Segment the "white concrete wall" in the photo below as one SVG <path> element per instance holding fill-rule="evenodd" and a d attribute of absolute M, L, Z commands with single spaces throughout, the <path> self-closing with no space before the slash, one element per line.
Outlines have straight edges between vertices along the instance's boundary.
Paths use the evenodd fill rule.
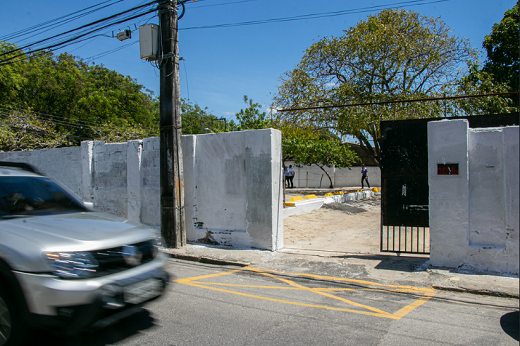
<path fill-rule="evenodd" d="M 68 148 L 50 149 L 30 151 L 6 152 L 0 153 L 0 161 L 24 162 L 33 164 L 39 170 L 48 176 L 55 179 L 59 178 L 59 182 L 78 196 L 83 196 L 85 189 L 82 184 L 82 178 L 83 167 L 81 147 L 72 147 Z"/>
<path fill-rule="evenodd" d="M 294 187 L 303 188 L 319 188 L 321 183 L 321 188 L 328 188 L 330 183 L 326 174 L 316 165 L 297 167 L 293 161 L 285 161 L 286 166 L 292 165 L 295 170 L 295 176 L 293 180 Z M 361 166 L 354 166 L 350 169 L 346 168 L 325 167 L 326 172 L 331 176 L 334 187 L 361 187 Z M 381 187 L 381 171 L 379 167 L 368 166 L 368 180 L 371 187 Z"/>
<path fill-rule="evenodd" d="M 518 274 L 519 270 L 519 220 L 518 216 L 519 176 L 518 126 L 502 128 L 469 129 L 467 120 L 445 120 L 428 123 L 429 176 L 430 206 L 431 264 L 436 266 L 473 268 L 477 270 Z M 437 167 L 438 163 L 459 163 L 459 175 L 437 175 Z"/>
<path fill-rule="evenodd" d="M 187 241 L 195 241 L 205 238 L 222 245 L 276 250 L 283 247 L 283 228 L 281 171 L 281 133 L 275 129 L 191 136 L 182 136 L 183 151 L 185 206 Z M 19 152 L 0 153 L 0 160 L 31 163 L 45 174 L 66 186 L 85 201 L 93 202 L 95 209 L 160 228 L 160 185 L 159 162 L 159 138 L 149 138 L 125 143 L 108 144 L 104 142 L 82 142 L 81 147 Z"/>
<path fill-rule="evenodd" d="M 183 137 L 183 149 L 186 153 L 184 162 L 185 176 L 185 194 L 186 202 L 193 201 L 191 210 L 186 206 L 187 240 L 196 241 L 205 238 L 223 245 L 232 245 L 236 247 L 251 247 L 275 250 L 283 247 L 282 222 L 282 186 L 280 182 L 281 176 L 281 133 L 276 130 L 264 130 L 190 136 Z"/>

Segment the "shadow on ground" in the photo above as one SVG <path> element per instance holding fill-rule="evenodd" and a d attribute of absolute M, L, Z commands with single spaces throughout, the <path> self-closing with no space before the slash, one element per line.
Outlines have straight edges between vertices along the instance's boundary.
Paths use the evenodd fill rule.
<path fill-rule="evenodd" d="M 519 341 L 519 311 L 514 311 L 516 312 L 511 312 L 506 314 L 502 316 L 500 320 L 500 324 L 503 330 L 510 336 L 517 341 Z"/>
<path fill-rule="evenodd" d="M 341 256 L 333 256 L 336 258 L 344 258 L 342 259 L 355 258 L 365 260 L 372 260 L 381 261 L 373 268 L 377 269 L 384 270 L 400 271 L 405 272 L 412 272 L 423 271 L 427 269 L 429 264 L 429 258 L 425 257 L 405 257 L 395 256 L 373 255 L 343 255 Z"/>
<path fill-rule="evenodd" d="M 148 310 L 142 309 L 142 310 L 104 329 L 90 333 L 84 333 L 71 337 L 62 337 L 50 335 L 44 332 L 40 332 L 35 337 L 33 341 L 37 341 L 37 344 L 43 346 L 57 345 L 66 346 L 79 346 L 83 345 L 87 346 L 98 346 L 115 344 L 133 336 L 143 331 L 156 326 L 155 321 Z"/>

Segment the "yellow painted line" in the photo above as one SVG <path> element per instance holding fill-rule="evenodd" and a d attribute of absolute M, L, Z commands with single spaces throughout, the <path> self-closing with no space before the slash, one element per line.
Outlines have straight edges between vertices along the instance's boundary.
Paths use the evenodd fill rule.
<path fill-rule="evenodd" d="M 234 284 L 221 283 L 205 282 L 197 282 L 197 284 L 207 285 L 218 286 L 237 287 L 246 288 L 259 288 L 270 289 L 291 290 L 302 290 L 300 289 L 295 287 L 279 286 L 262 286 L 254 285 Z"/>
<path fill-rule="evenodd" d="M 329 310 L 355 313 L 398 320 L 405 316 L 416 308 L 430 300 L 435 295 L 435 291 L 431 288 L 423 288 L 408 286 L 385 285 L 364 280 L 347 279 L 320 275 L 301 273 L 293 273 L 281 272 L 273 270 L 267 270 L 251 267 L 246 267 L 226 272 L 173 280 L 175 282 L 197 287 L 248 297 L 282 303 L 310 307 L 321 308 Z M 358 291 L 360 290 L 364 291 L 385 292 L 410 293 L 423 293 L 424 295 L 417 300 L 392 314 L 379 309 L 358 303 L 339 297 L 333 295 L 325 292 Z M 291 290 L 302 290 L 321 295 L 369 311 L 340 308 L 323 305 L 308 304 L 260 296 L 214 287 L 211 286 L 220 286 L 250 288 L 280 289 Z M 199 281 L 237 273 L 245 270 L 260 274 L 282 282 L 289 285 L 285 287 L 281 286 L 264 286 L 207 282 Z M 378 287 L 380 288 L 365 288 L 361 289 L 343 288 L 312 288 L 306 287 L 288 279 L 278 277 L 273 274 L 282 274 L 286 276 L 292 276 L 307 277 L 344 282 L 349 282 Z"/>
<path fill-rule="evenodd" d="M 300 306 L 308 307 L 319 308 L 336 311 L 345 312 L 350 312 L 367 315 L 379 317 L 385 317 L 393 319 L 398 319 L 392 315 L 388 316 L 381 316 L 380 314 L 371 312 L 356 310 L 340 308 L 330 307 L 331 306 L 302 303 L 285 300 L 266 297 L 249 294 L 212 287 L 208 287 L 203 285 L 192 283 L 185 283 L 190 286 L 203 288 L 242 296 L 264 300 L 281 303 Z"/>
<path fill-rule="evenodd" d="M 350 282 L 380 287 L 384 287 L 409 290 L 415 292 L 419 291 L 420 292 L 427 292 L 431 291 L 431 288 L 423 288 L 411 286 L 406 286 L 386 285 L 363 280 L 350 279 L 319 275 L 314 274 L 298 273 L 282 272 L 274 270 L 262 270 L 265 272 L 269 272 L 279 274 L 294 276 L 310 277 L 313 278 L 330 280 L 337 281 L 341 281 Z M 246 267 L 250 270 L 255 269 L 251 267 Z"/>
<path fill-rule="evenodd" d="M 192 281 L 202 280 L 205 279 L 212 278 L 220 276 L 228 275 L 236 273 L 247 269 L 247 267 L 245 267 L 240 269 L 234 270 L 227 272 L 211 274 L 200 276 L 188 278 L 180 279 L 173 280 L 173 282 L 182 283 L 188 283 Z"/>
<path fill-rule="evenodd" d="M 428 301 L 435 295 L 435 291 L 432 289 L 430 289 L 430 292 L 426 292 L 424 296 L 420 298 L 411 304 L 399 310 L 392 315 L 396 317 L 396 319 L 400 319 L 406 315 L 419 306 L 422 305 Z"/>
<path fill-rule="evenodd" d="M 256 285 L 234 284 L 225 283 L 205 282 L 200 282 L 200 281 L 196 283 L 199 285 L 222 286 L 230 287 L 251 288 L 287 290 L 309 290 L 296 287 L 278 286 L 266 286 Z M 313 291 L 331 292 L 354 291 L 380 292 L 383 293 L 387 292 L 404 293 L 416 293 L 412 290 L 407 290 L 401 289 L 397 290 L 389 289 L 357 288 L 312 288 Z M 174 282 L 185 283 L 180 281 L 184 279 L 176 280 Z"/>
<path fill-rule="evenodd" d="M 277 277 L 274 275 L 267 273 L 255 268 L 254 272 L 256 271 L 263 275 L 279 280 L 292 286 L 297 287 L 301 289 L 309 291 L 334 299 L 339 300 L 345 303 L 377 313 L 383 315 L 392 315 L 388 313 L 379 309 L 368 306 L 361 304 L 339 297 L 323 292 L 315 290 L 306 287 L 296 283 L 290 280 Z M 384 316 L 387 317 L 389 316 Z"/>

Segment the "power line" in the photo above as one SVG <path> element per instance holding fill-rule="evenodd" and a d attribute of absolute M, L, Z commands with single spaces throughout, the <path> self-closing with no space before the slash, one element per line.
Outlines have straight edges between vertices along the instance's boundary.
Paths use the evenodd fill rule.
<path fill-rule="evenodd" d="M 92 60 L 97 59 L 116 52 L 120 50 L 125 49 L 138 43 L 139 43 L 139 41 L 136 41 L 129 43 L 119 47 L 94 55 L 83 60 L 87 62 L 90 60 Z"/>
<path fill-rule="evenodd" d="M 15 32 L 1 37 L 0 38 L 1 41 L 7 41 L 12 39 L 29 35 L 33 35 L 37 32 L 48 28 L 53 25 L 60 26 L 66 23 L 71 21 L 82 17 L 122 1 L 125 0 L 118 0 L 112 4 L 111 4 L 95 9 L 94 8 L 115 0 L 108 0 L 103 2 L 102 2 L 86 8 L 46 21 L 24 29 Z M 83 14 L 81 13 L 88 10 L 91 10 Z M 66 19 L 68 21 L 62 21 Z M 59 22 L 55 24 L 55 22 Z"/>
<path fill-rule="evenodd" d="M 130 17 L 126 17 L 122 19 L 93 29 L 87 32 L 82 33 L 78 35 L 60 42 L 19 54 L 0 61 L 0 66 L 10 63 L 18 61 L 24 60 L 27 55 L 33 54 L 42 51 L 47 50 L 51 50 L 60 49 L 70 45 L 71 44 L 75 44 L 87 40 L 91 39 L 98 36 L 104 36 L 102 35 L 91 35 L 94 33 L 101 30 L 105 29 L 114 25 L 123 23 L 131 20 L 136 19 L 145 15 L 156 11 L 156 9 L 154 8 Z M 6 52 L 0 55 L 1 56 L 8 54 L 12 54 L 14 52 L 19 51 L 24 48 L 19 48 L 19 49 Z M 100 23 L 107 20 L 105 19 L 99 20 L 95 23 Z M 119 16 L 119 14 L 109 17 L 112 18 Z M 19 60 L 12 61 L 17 58 L 21 58 Z M 146 5 L 152 4 L 155 2 L 151 2 Z M 37 44 L 36 43 L 29 45 L 29 46 Z M 74 31 L 79 28 L 72 30 Z M 44 40 L 49 40 L 49 38 Z"/>
<path fill-rule="evenodd" d="M 11 51 L 0 54 L 0 57 L 5 55 L 14 53 L 18 51 L 22 51 L 31 47 L 50 40 L 81 30 L 85 29 L 121 16 L 121 15 L 129 13 L 151 5 L 155 3 L 155 0 L 146 4 L 138 6 L 128 10 L 112 15 L 81 26 L 77 28 L 69 30 L 64 32 L 38 41 L 24 46 Z M 155 9 L 139 15 L 132 17 L 122 21 L 121 20 L 110 25 L 118 24 L 122 23 L 122 22 L 137 18 L 145 14 L 155 11 Z M 83 37 L 93 32 L 98 31 L 107 27 L 106 25 L 91 31 L 85 34 L 81 34 L 77 36 L 73 40 L 79 38 Z M 52 48 L 60 44 L 50 45 L 48 48 L 41 48 L 34 51 Z M 64 42 L 68 42 L 72 40 L 70 40 Z"/>
<path fill-rule="evenodd" d="M 219 6 L 232 5 L 242 3 L 253 2 L 260 1 L 258 0 L 241 0 L 237 1 L 229 2 L 224 3 L 207 5 L 198 6 L 196 5 L 191 5 L 194 9 L 198 8 L 211 7 Z M 198 0 L 197 3 L 200 2 L 207 1 L 205 0 Z"/>
<path fill-rule="evenodd" d="M 118 131 L 114 128 L 105 128 L 101 126 L 83 126 L 71 124 L 70 123 L 47 119 L 39 117 L 32 112 L 28 113 L 34 118 L 50 123 L 55 126 L 65 126 L 74 129 L 82 129 L 86 128 L 96 132 L 100 135 L 104 132 L 109 131 L 111 135 L 122 136 L 132 136 L 141 135 L 140 133 L 134 132 L 126 132 Z M 73 137 L 79 139 L 88 140 L 92 140 L 92 137 L 84 137 L 60 132 L 56 132 L 57 136 L 58 135 L 69 137 Z M 0 109 L 0 116 L 12 116 L 17 117 L 23 120 L 22 114 L 15 114 L 11 112 L 1 111 Z M 1 124 L 0 122 L 0 126 L 16 129 L 22 125 L 10 124 Z M 129 126 L 119 126 L 116 128 L 123 130 L 135 130 L 135 127 Z M 48 131 L 34 124 L 30 124 L 30 126 L 37 128 L 45 132 L 49 132 Z M 98 124 L 101 125 L 107 125 L 106 123 L 104 124 Z M 150 135 L 153 131 L 149 131 Z M 31 120 L 29 119 L 24 119 L 25 120 Z"/>
<path fill-rule="evenodd" d="M 450 100 L 470 98 L 477 98 L 494 96 L 498 96 L 515 95 L 520 93 L 517 91 L 515 92 L 496 93 L 473 95 L 465 95 L 446 97 L 428 98 L 416 99 L 400 100 L 386 101 L 366 103 L 350 104 L 339 105 L 319 106 L 313 106 L 305 107 L 276 110 L 280 112 L 299 111 L 304 110 L 328 109 L 335 108 L 344 108 L 362 106 L 382 105 L 391 104 L 405 103 L 420 102 L 429 101 Z"/>
<path fill-rule="evenodd" d="M 393 3 L 346 10 L 308 14 L 295 16 L 251 21 L 210 25 L 194 27 L 179 28 L 179 30 L 209 29 L 216 28 L 222 28 L 244 26 L 266 24 L 282 22 L 316 19 L 339 16 L 362 13 L 371 12 L 391 7 L 401 8 L 407 6 L 417 6 L 452 1 L 450 0 L 412 0 L 410 1 Z"/>

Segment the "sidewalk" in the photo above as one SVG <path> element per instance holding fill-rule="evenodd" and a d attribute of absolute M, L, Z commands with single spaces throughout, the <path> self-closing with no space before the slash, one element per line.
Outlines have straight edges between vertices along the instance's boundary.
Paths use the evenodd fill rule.
<path fill-rule="evenodd" d="M 519 298 L 519 277 L 512 277 L 471 272 L 463 269 L 430 268 L 428 255 L 397 255 L 393 253 L 380 253 L 378 247 L 363 243 L 358 244 L 352 243 L 349 251 L 354 251 L 359 248 L 359 252 L 343 252 L 343 248 L 332 244 L 323 248 L 329 250 L 290 248 L 286 240 L 285 248 L 275 252 L 253 249 L 241 249 L 226 247 L 220 247 L 202 244 L 188 244 L 184 249 L 166 249 L 165 251 L 173 258 L 223 265 L 251 266 L 269 270 L 296 273 L 304 273 L 362 280 L 389 285 L 412 286 L 426 288 L 432 287 L 436 289 L 506 297 Z M 327 193 L 338 193 L 338 189 L 286 189 L 286 201 L 295 196 L 310 195 L 323 196 Z M 359 235 L 354 242 L 367 242 L 360 234 L 352 234 Z M 339 191 L 356 191 L 362 188 L 347 188 Z M 371 243 L 374 235 L 370 235 Z"/>
<path fill-rule="evenodd" d="M 297 249 L 285 249 L 275 252 L 251 249 L 236 249 L 194 244 L 188 244 L 184 249 L 167 249 L 166 251 L 172 258 L 222 265 L 251 266 L 269 270 L 297 273 L 306 273 L 363 280 L 384 284 L 412 286 L 426 288 L 432 287 L 436 289 L 505 297 L 519 298 L 519 278 L 513 277 L 473 273 L 443 268 L 429 268 L 429 256 L 404 256 L 373 254 L 356 254 L 322 251 L 313 251 Z"/>

